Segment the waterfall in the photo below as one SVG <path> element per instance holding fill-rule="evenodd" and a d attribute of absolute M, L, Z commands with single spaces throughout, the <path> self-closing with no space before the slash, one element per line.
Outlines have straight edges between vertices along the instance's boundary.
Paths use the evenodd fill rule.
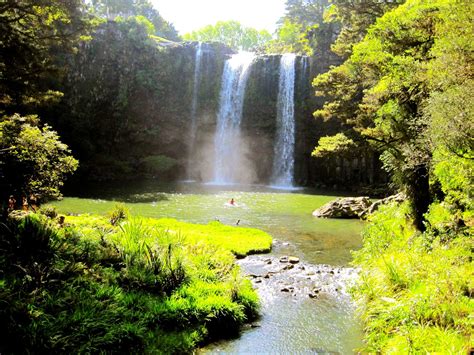
<path fill-rule="evenodd" d="M 201 76 L 202 56 L 203 51 L 201 42 L 199 42 L 196 48 L 195 57 L 194 76 L 191 107 L 190 118 L 191 122 L 190 133 L 190 137 L 188 151 L 187 173 L 188 179 L 191 179 L 193 176 L 192 172 L 193 162 L 192 156 L 195 149 L 197 129 L 197 114 L 199 90 Z"/>
<path fill-rule="evenodd" d="M 215 139 L 215 154 L 214 177 L 213 183 L 220 184 L 225 184 L 238 182 L 239 170 L 241 167 L 242 158 L 240 125 L 242 116 L 246 85 L 251 65 L 254 59 L 254 54 L 244 52 L 232 56 L 225 63 L 221 86 L 219 109 L 217 120 L 217 125 Z"/>
<path fill-rule="evenodd" d="M 295 131 L 294 108 L 295 61 L 295 54 L 284 54 L 281 59 L 279 74 L 279 89 L 277 101 L 277 129 L 274 149 L 273 168 L 271 183 L 276 186 L 289 187 L 293 187 L 294 159 Z"/>

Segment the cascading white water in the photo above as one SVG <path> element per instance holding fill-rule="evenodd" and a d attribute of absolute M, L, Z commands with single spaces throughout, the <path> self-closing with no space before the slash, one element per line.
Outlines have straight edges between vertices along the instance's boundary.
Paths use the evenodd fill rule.
<path fill-rule="evenodd" d="M 295 62 L 296 54 L 285 54 L 281 57 L 279 76 L 279 89 L 277 103 L 277 131 L 275 140 L 273 164 L 273 171 L 271 181 L 272 185 L 283 187 L 293 187 L 294 161 L 295 130 L 294 109 Z"/>
<path fill-rule="evenodd" d="M 203 50 L 201 41 L 199 42 L 196 48 L 195 57 L 194 76 L 191 107 L 190 118 L 191 122 L 189 148 L 188 154 L 187 173 L 188 179 L 192 178 L 193 159 L 192 156 L 195 147 L 197 130 L 197 112 L 199 88 L 201 76 L 201 66 Z"/>
<path fill-rule="evenodd" d="M 255 54 L 244 52 L 234 55 L 225 62 L 224 70 L 221 84 L 220 101 L 220 105 L 217 120 L 217 126 L 215 138 L 215 152 L 214 181 L 211 183 L 220 184 L 225 184 L 236 183 L 238 178 L 242 160 L 241 142 L 240 125 L 242 116 L 246 85 L 251 66 Z"/>

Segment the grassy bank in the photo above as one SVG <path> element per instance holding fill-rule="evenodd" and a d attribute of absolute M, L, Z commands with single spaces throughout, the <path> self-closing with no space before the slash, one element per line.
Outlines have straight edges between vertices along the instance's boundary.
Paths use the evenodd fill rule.
<path fill-rule="evenodd" d="M 62 226 L 57 219 L 52 220 L 40 215 L 32 215 L 18 222 L 10 221 L 1 226 L 0 252 L 0 329 L 5 340 L 0 345 L 0 352 L 113 352 L 178 353 L 190 351 L 204 341 L 236 334 L 243 323 L 255 317 L 258 310 L 258 299 L 249 281 L 242 277 L 234 256 L 270 249 L 271 237 L 257 230 L 226 226 L 216 223 L 205 226 L 197 226 L 168 219 L 160 220 L 137 218 L 122 219 L 126 215 L 116 212 L 111 219 L 101 216 L 68 216 Z"/>
<path fill-rule="evenodd" d="M 426 218 L 427 230 L 423 233 L 418 232 L 413 228 L 408 205 L 385 207 L 370 218 L 368 227 L 364 231 L 364 247 L 355 254 L 355 264 L 361 268 L 360 280 L 353 292 L 359 303 L 366 326 L 367 351 L 371 352 L 392 353 L 438 353 L 465 354 L 473 346 L 472 339 L 474 320 L 474 267 L 472 261 L 472 251 L 474 247 L 472 236 L 472 214 L 467 210 L 462 214 L 454 214 L 452 209 L 445 203 L 433 203 Z"/>
<path fill-rule="evenodd" d="M 214 246 L 220 247 L 231 252 L 238 257 L 243 257 L 249 254 L 269 252 L 271 248 L 272 239 L 268 234 L 260 230 L 252 228 L 239 227 L 229 226 L 216 221 L 205 224 L 197 224 L 182 222 L 175 219 L 165 218 L 158 219 L 148 218 L 141 218 L 140 221 L 145 228 L 151 228 L 161 230 L 178 237 L 185 236 L 186 242 L 194 244 L 204 242 Z M 83 228 L 93 229 L 97 226 L 103 226 L 107 224 L 109 220 L 105 217 L 96 215 L 83 215 L 79 216 L 68 216 L 67 220 L 69 224 Z"/>

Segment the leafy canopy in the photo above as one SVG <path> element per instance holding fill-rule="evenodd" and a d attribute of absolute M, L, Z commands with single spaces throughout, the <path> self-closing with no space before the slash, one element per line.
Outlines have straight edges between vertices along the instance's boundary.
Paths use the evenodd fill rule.
<path fill-rule="evenodd" d="M 83 12 L 84 6 L 81 0 L 62 1 L 46 0 L 32 1 L 23 0 L 19 1 L 9 1 L 0 3 L 0 42 L 2 46 L 0 53 L 0 113 L 29 112 L 41 105 L 58 99 L 61 94 L 50 89 L 48 76 L 53 74 L 58 75 L 56 59 L 61 53 L 72 51 L 80 36 L 85 34 L 90 20 L 89 16 Z"/>
<path fill-rule="evenodd" d="M 328 98 L 323 108 L 315 112 L 315 116 L 326 119 L 337 118 L 352 126 L 354 131 L 380 151 L 385 168 L 391 173 L 395 184 L 406 189 L 412 197 L 418 227 L 423 228 L 422 216 L 427 210 L 431 198 L 428 183 L 433 164 L 437 164 L 432 158 L 437 149 L 472 161 L 473 133 L 472 102 L 469 98 L 472 91 L 472 44 L 470 38 L 473 29 L 472 12 L 473 4 L 467 1 L 432 0 L 428 1 L 411 0 L 380 17 L 368 30 L 363 40 L 353 46 L 349 40 L 351 56 L 341 65 L 313 80 L 317 95 Z M 449 160 L 444 153 L 436 155 Z"/>
<path fill-rule="evenodd" d="M 317 147 L 313 150 L 312 155 L 314 157 L 324 157 L 330 154 L 337 154 L 339 155 L 348 153 L 356 146 L 353 140 L 349 138 L 343 133 L 339 133 L 333 136 L 326 136 L 319 139 Z"/>
<path fill-rule="evenodd" d="M 260 47 L 266 43 L 272 38 L 268 31 L 264 30 L 259 31 L 253 28 L 242 26 L 238 21 L 219 21 L 214 25 L 209 25 L 200 29 L 184 35 L 182 39 L 189 41 L 214 42 L 221 42 L 236 50 L 252 50 Z"/>
<path fill-rule="evenodd" d="M 11 116 L 7 116 L 0 120 L 0 188 L 2 201 L 10 194 L 28 196 L 32 194 L 39 195 L 42 199 L 49 198 L 56 198 L 60 196 L 59 190 L 67 176 L 76 170 L 78 163 L 70 154 L 68 147 L 60 141 L 56 132 L 51 130 L 48 125 L 40 126 L 38 116 L 21 116 L 17 114 Z"/>
<path fill-rule="evenodd" d="M 279 27 L 276 32 L 276 38 L 268 43 L 265 49 L 267 53 L 294 53 L 311 54 L 312 49 L 309 45 L 309 41 L 306 35 L 302 25 L 299 24 L 286 19 Z"/>
<path fill-rule="evenodd" d="M 126 19 L 129 17 L 138 17 L 142 23 L 145 23 L 150 33 L 157 36 L 165 38 L 169 40 L 176 41 L 180 40 L 178 33 L 172 24 L 164 19 L 149 0 L 92 0 L 91 5 L 93 13 L 103 18 L 115 20 L 118 18 L 122 19 Z M 145 19 L 154 27 L 151 27 L 144 21 Z"/>
<path fill-rule="evenodd" d="M 331 40 L 338 27 L 338 23 L 330 23 L 324 20 L 324 14 L 329 5 L 329 0 L 287 0 L 286 3 L 285 15 L 279 21 L 279 26 L 276 31 L 276 38 L 269 42 L 265 49 L 266 53 L 280 53 L 291 52 L 306 55 L 320 55 L 324 52 L 328 51 Z"/>

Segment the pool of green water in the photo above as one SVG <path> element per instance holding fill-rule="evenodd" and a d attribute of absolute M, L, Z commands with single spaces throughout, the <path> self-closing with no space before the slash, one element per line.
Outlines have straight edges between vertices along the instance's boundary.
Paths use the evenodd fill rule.
<path fill-rule="evenodd" d="M 357 220 L 343 220 L 317 219 L 312 216 L 312 211 L 336 197 L 320 191 L 302 190 L 287 192 L 262 186 L 211 186 L 202 184 L 186 183 L 163 185 L 150 181 L 92 187 L 85 186 L 54 204 L 61 213 L 94 213 L 105 214 L 114 208 L 117 201 L 126 201 L 133 194 L 163 192 L 166 200 L 126 204 L 132 214 L 155 218 L 168 217 L 195 223 L 207 223 L 216 219 L 226 224 L 259 228 L 271 234 L 274 240 L 271 256 L 295 255 L 303 262 L 313 264 L 326 264 L 336 266 L 347 266 L 351 260 L 351 251 L 359 248 L 362 242 L 360 234 L 363 223 Z M 239 338 L 211 345 L 203 349 L 204 352 L 245 353 L 352 353 L 353 349 L 361 345 L 361 327 L 354 315 L 353 307 L 348 299 L 329 299 L 318 302 L 308 300 L 297 302 L 283 295 L 262 304 L 262 316 L 259 327 L 244 331 Z M 236 206 L 228 204 L 233 197 Z"/>
<path fill-rule="evenodd" d="M 132 214 L 155 218 L 168 217 L 196 223 L 207 223 L 216 219 L 226 224 L 259 228 L 271 234 L 278 243 L 278 251 L 282 253 L 292 253 L 306 261 L 312 263 L 338 265 L 347 265 L 351 258 L 350 251 L 361 247 L 361 234 L 362 222 L 355 220 L 316 219 L 311 215 L 312 211 L 336 197 L 316 191 L 306 190 L 286 192 L 261 186 L 213 186 L 201 184 L 186 183 L 167 185 L 147 181 L 101 186 L 86 186 L 60 201 L 54 203 L 62 213 L 94 213 L 105 214 L 114 208 L 117 201 L 124 201 L 134 194 L 163 192 L 167 200 L 142 203 L 126 203 Z M 230 206 L 228 203 L 232 197 L 236 202 L 236 206 Z"/>

